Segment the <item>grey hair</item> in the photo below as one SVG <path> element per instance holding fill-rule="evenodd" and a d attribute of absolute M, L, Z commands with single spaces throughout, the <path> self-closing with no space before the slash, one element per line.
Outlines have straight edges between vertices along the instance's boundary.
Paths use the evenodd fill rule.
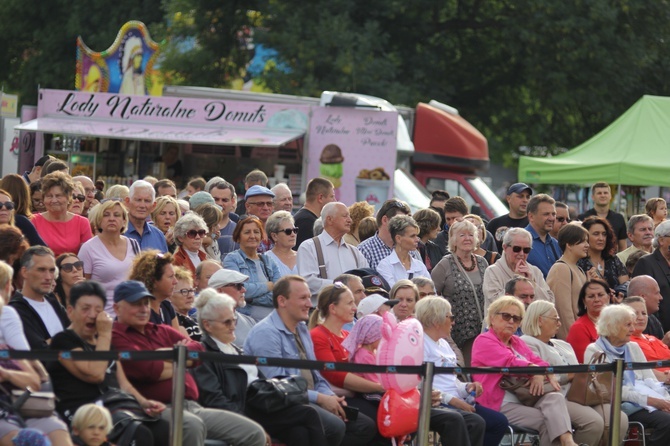
<path fill-rule="evenodd" d="M 431 286 L 434 292 L 436 292 L 436 288 L 433 280 L 429 278 L 418 276 L 416 276 L 411 279 L 414 284 L 419 288 L 427 285 Z"/>
<path fill-rule="evenodd" d="M 222 177 L 218 176 L 214 176 L 207 181 L 204 189 L 206 192 L 210 192 L 213 187 L 218 183 L 226 181 Z"/>
<path fill-rule="evenodd" d="M 267 219 L 265 227 L 266 232 L 269 236 L 274 233 L 278 233 L 282 224 L 287 221 L 294 225 L 294 221 L 293 217 L 289 212 L 285 211 L 276 211 Z"/>
<path fill-rule="evenodd" d="M 288 191 L 291 195 L 292 193 L 292 192 L 290 188 L 288 187 L 286 183 L 279 183 L 272 187 L 271 190 L 276 195 L 279 190 L 281 190 Z"/>
<path fill-rule="evenodd" d="M 446 299 L 442 297 L 432 296 L 428 296 L 416 302 L 415 311 L 415 317 L 422 325 L 424 329 L 438 326 L 443 323 L 448 315 L 451 315 L 452 310 L 450 302 Z"/>
<path fill-rule="evenodd" d="M 411 216 L 403 214 L 398 214 L 389 219 L 388 227 L 394 246 L 396 242 L 394 238 L 398 235 L 404 235 L 405 230 L 410 227 L 415 228 L 418 232 L 419 227 L 415 220 Z"/>
<path fill-rule="evenodd" d="M 516 275 L 505 284 L 504 293 L 507 295 L 515 296 L 516 288 L 517 283 L 521 282 L 525 282 L 529 284 L 534 287 L 532 281 L 525 277 L 520 275 Z"/>
<path fill-rule="evenodd" d="M 328 203 L 323 207 L 321 211 L 320 216 L 323 220 L 327 219 L 327 217 L 335 217 L 337 212 L 337 206 L 340 205 L 345 207 L 347 206 L 340 202 L 331 202 L 329 203 Z"/>
<path fill-rule="evenodd" d="M 322 233 L 324 228 L 323 223 L 322 217 L 318 217 L 315 221 L 313 225 L 313 232 L 314 236 L 318 236 Z"/>
<path fill-rule="evenodd" d="M 626 321 L 635 317 L 635 312 L 629 305 L 607 305 L 601 312 L 597 322 L 597 331 L 599 336 L 607 337 L 619 332 Z"/>
<path fill-rule="evenodd" d="M 477 227 L 471 222 L 467 220 L 463 220 L 461 221 L 457 221 L 452 224 L 449 229 L 449 234 L 448 247 L 450 252 L 454 253 L 456 248 L 456 243 L 457 239 L 456 234 L 464 232 L 469 232 L 473 235 L 474 239 L 474 245 L 475 247 L 479 245 L 479 232 Z"/>
<path fill-rule="evenodd" d="M 21 267 L 25 267 L 27 269 L 31 269 L 34 264 L 33 256 L 50 256 L 55 259 L 55 255 L 51 249 L 45 246 L 36 245 L 30 247 L 23 253 L 21 257 L 20 262 Z"/>
<path fill-rule="evenodd" d="M 627 232 L 631 234 L 634 232 L 635 226 L 637 224 L 641 222 L 643 222 L 652 223 L 652 227 L 653 227 L 653 220 L 649 215 L 645 214 L 637 214 L 639 215 L 635 215 L 631 216 L 628 222 L 627 227 Z"/>
<path fill-rule="evenodd" d="M 200 278 L 202 274 L 202 269 L 209 264 L 214 264 L 220 266 L 218 267 L 222 267 L 222 265 L 220 261 L 211 259 L 208 259 L 201 261 L 195 270 L 195 277 L 199 279 Z"/>
<path fill-rule="evenodd" d="M 106 195 L 106 199 L 120 199 L 122 200 L 129 196 L 130 194 L 129 188 L 127 186 L 118 184 L 112 186 L 107 190 Z"/>
<path fill-rule="evenodd" d="M 206 187 L 207 192 L 211 194 L 212 189 L 219 189 L 223 190 L 227 189 L 231 191 L 231 198 L 235 199 L 236 201 L 237 194 L 236 196 L 235 188 L 232 184 L 222 179 L 218 181 L 211 184 L 209 188 Z M 219 177 L 214 177 L 217 178 L 221 178 Z"/>
<path fill-rule="evenodd" d="M 203 322 L 206 320 L 211 320 L 217 316 L 216 313 L 227 308 L 234 313 L 236 305 L 235 301 L 232 297 L 225 293 L 220 293 L 212 288 L 207 288 L 202 290 L 201 290 L 195 302 L 195 306 L 197 310 L 198 318 L 198 322 L 202 331 L 207 333 Z"/>
<path fill-rule="evenodd" d="M 203 218 L 192 210 L 183 215 L 175 224 L 174 231 L 174 239 L 178 246 L 182 246 L 182 242 L 178 238 L 184 238 L 189 230 L 194 229 L 202 229 L 208 232 L 208 228 Z"/>
<path fill-rule="evenodd" d="M 136 191 L 144 189 L 151 190 L 152 201 L 155 201 L 156 192 L 153 186 L 148 181 L 142 180 L 137 180 L 132 183 L 129 189 L 129 197 L 131 200 L 134 196 Z"/>
<path fill-rule="evenodd" d="M 545 315 L 555 309 L 555 305 L 549 301 L 539 300 L 531 303 L 526 309 L 526 313 L 521 325 L 521 329 L 524 334 L 535 337 L 539 336 L 541 334 L 541 330 L 539 322 L 539 318 Z"/>
<path fill-rule="evenodd" d="M 655 249 L 659 247 L 659 242 L 658 244 L 659 239 L 666 236 L 670 236 L 670 220 L 666 220 L 659 224 L 656 228 L 654 232 L 654 239 L 652 245 Z"/>
<path fill-rule="evenodd" d="M 515 227 L 516 228 L 511 228 L 506 231 L 503 240 L 503 246 L 510 246 L 513 239 L 518 236 L 523 236 L 527 238 L 530 245 L 532 246 L 532 236 L 529 231 L 523 228 Z"/>

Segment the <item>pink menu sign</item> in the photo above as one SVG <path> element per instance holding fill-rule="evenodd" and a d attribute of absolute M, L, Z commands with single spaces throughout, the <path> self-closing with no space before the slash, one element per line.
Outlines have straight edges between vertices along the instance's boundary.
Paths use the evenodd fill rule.
<path fill-rule="evenodd" d="M 396 164 L 396 147 L 397 113 L 336 107 L 314 107 L 310 123 L 308 147 L 308 168 L 306 174 L 307 179 L 317 177 L 328 178 L 335 186 L 336 199 L 348 205 L 358 201 L 367 201 L 378 209 L 384 201 L 393 196 L 393 176 Z"/>

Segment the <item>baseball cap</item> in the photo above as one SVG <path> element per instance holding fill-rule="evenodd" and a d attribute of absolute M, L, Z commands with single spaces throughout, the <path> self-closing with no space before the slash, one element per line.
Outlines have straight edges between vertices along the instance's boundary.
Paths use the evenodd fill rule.
<path fill-rule="evenodd" d="M 526 190 L 528 190 L 531 196 L 533 193 L 533 191 L 531 187 L 524 183 L 515 183 L 508 188 L 507 195 L 511 195 L 513 193 L 520 193 Z"/>
<path fill-rule="evenodd" d="M 224 269 L 220 269 L 215 272 L 210 278 L 208 283 L 208 287 L 216 289 L 222 287 L 232 284 L 242 283 L 248 280 L 250 277 L 239 272 L 234 270 Z"/>
<path fill-rule="evenodd" d="M 377 311 L 384 304 L 388 305 L 392 307 L 400 301 L 396 299 L 390 300 L 383 296 L 379 294 L 371 294 L 361 300 L 358 306 L 357 313 L 357 317 L 360 318 L 373 313 Z"/>
<path fill-rule="evenodd" d="M 251 197 L 256 196 L 265 195 L 270 196 L 274 198 L 276 196 L 275 195 L 271 190 L 266 187 L 258 185 L 254 185 L 248 189 L 245 195 L 245 200 Z"/>
<path fill-rule="evenodd" d="M 154 298 L 142 282 L 129 280 L 118 283 L 114 290 L 114 302 L 117 303 L 124 300 L 130 303 L 136 302 L 146 297 Z"/>
<path fill-rule="evenodd" d="M 381 294 L 385 296 L 389 295 L 390 288 L 388 284 L 385 279 L 378 275 L 366 275 L 361 278 L 362 282 L 367 294 L 375 294 L 373 293 Z"/>
<path fill-rule="evenodd" d="M 189 206 L 191 210 L 195 210 L 199 206 L 205 204 L 212 204 L 216 205 L 220 210 L 222 208 L 215 203 L 214 199 L 210 193 L 203 191 L 197 191 L 189 200 Z"/>

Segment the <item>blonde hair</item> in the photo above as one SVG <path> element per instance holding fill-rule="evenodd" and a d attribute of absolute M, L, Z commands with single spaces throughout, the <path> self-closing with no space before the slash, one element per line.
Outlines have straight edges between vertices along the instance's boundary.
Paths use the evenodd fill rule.
<path fill-rule="evenodd" d="M 112 201 L 106 201 L 95 206 L 92 215 L 89 215 L 89 220 L 92 226 L 96 232 L 102 232 L 101 224 L 104 216 L 104 212 L 111 209 L 116 206 L 119 206 L 122 212 L 123 219 L 124 223 L 119 233 L 123 234 L 127 227 L 128 217 L 128 213 L 126 208 L 121 201 Z"/>
<path fill-rule="evenodd" d="M 5 262 L 0 260 L 0 292 L 1 294 L 9 282 L 10 284 L 13 278 L 14 272 L 13 268 Z M 10 296 L 4 296 L 0 295 L 3 299 L 0 299 L 0 314 L 4 304 L 4 298 L 9 299 Z"/>
<path fill-rule="evenodd" d="M 525 314 L 525 310 L 524 305 L 519 299 L 513 296 L 506 295 L 501 297 L 497 299 L 491 303 L 488 309 L 486 323 L 487 321 L 487 326 L 491 327 L 491 321 L 493 317 L 497 313 L 501 310 L 507 307 L 516 307 L 520 312 L 520 316 L 523 318 Z"/>
<path fill-rule="evenodd" d="M 182 215 L 181 209 L 177 200 L 169 196 L 161 196 L 156 199 L 156 205 L 155 209 L 151 213 L 151 219 L 155 222 L 157 218 L 160 213 L 167 205 L 171 204 L 174 206 L 176 215 L 176 221 L 180 219 Z"/>
<path fill-rule="evenodd" d="M 129 195 L 129 189 L 127 186 L 118 184 L 112 186 L 107 190 L 105 195 L 106 199 L 114 200 L 115 199 L 125 200 Z"/>
<path fill-rule="evenodd" d="M 538 300 L 531 303 L 526 310 L 526 315 L 523 320 L 521 325 L 521 329 L 524 334 L 535 337 L 539 336 L 541 334 L 541 330 L 539 322 L 539 318 L 548 314 L 551 310 L 555 309 L 555 305 L 548 301 Z"/>
<path fill-rule="evenodd" d="M 85 404 L 78 408 L 73 417 L 71 424 L 72 428 L 81 431 L 89 427 L 102 425 L 106 429 L 106 433 L 109 434 L 113 428 L 113 424 L 110 412 L 107 408 L 94 404 Z"/>

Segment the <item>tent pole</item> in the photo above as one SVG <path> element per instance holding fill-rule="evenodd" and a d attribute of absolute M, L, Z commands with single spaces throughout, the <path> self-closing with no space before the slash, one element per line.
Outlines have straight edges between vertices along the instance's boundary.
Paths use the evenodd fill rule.
<path fill-rule="evenodd" d="M 618 185 L 617 200 L 617 212 L 621 213 L 621 191 L 622 185 L 620 184 Z"/>

